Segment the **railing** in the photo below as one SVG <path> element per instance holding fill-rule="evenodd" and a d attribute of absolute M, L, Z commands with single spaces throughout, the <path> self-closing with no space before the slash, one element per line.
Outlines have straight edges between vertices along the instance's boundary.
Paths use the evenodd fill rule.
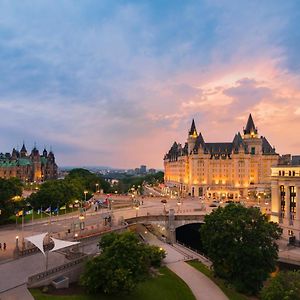
<path fill-rule="evenodd" d="M 176 239 L 176 243 L 195 252 L 203 257 L 207 260 L 210 261 L 209 257 L 207 257 L 204 253 L 199 251 L 199 250 L 193 248 L 188 245 L 185 244 L 177 240 Z"/>
<path fill-rule="evenodd" d="M 64 264 L 50 269 L 46 271 L 33 275 L 29 277 L 28 278 L 28 284 L 29 286 L 34 283 L 44 280 L 50 277 L 56 273 L 67 270 L 87 261 L 90 256 L 91 255 L 86 255 L 80 258 Z"/>

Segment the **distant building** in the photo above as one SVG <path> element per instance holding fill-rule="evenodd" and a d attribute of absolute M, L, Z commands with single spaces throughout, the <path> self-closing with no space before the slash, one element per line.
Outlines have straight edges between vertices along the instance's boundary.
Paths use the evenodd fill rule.
<path fill-rule="evenodd" d="M 271 220 L 279 223 L 283 230 L 283 237 L 287 239 L 289 238 L 293 241 L 300 241 L 300 164 L 298 160 L 291 159 L 286 165 L 279 165 L 275 167 L 272 167 L 272 172 L 271 176 L 272 198 Z"/>
<path fill-rule="evenodd" d="M 141 165 L 140 168 L 140 174 L 146 174 L 147 173 L 147 169 L 146 165 Z"/>
<path fill-rule="evenodd" d="M 183 145 L 175 142 L 164 157 L 165 184 L 181 195 L 202 196 L 207 196 L 208 198 L 237 199 L 240 197 L 246 197 L 251 190 L 256 191 L 270 191 L 270 183 L 271 167 L 277 165 L 279 156 L 265 137 L 259 135 L 256 127 L 250 114 L 242 136 L 239 131 L 230 142 L 219 142 L 209 143 L 205 141 L 201 133 L 198 134 L 196 128 L 194 120 L 188 133 L 187 142 Z"/>
<path fill-rule="evenodd" d="M 152 168 L 151 167 L 148 171 L 149 174 L 155 174 L 156 173 L 156 169 Z"/>
<path fill-rule="evenodd" d="M 14 148 L 11 153 L 0 153 L 0 178 L 8 178 L 15 177 L 20 179 L 25 182 L 42 182 L 49 179 L 57 179 L 57 166 L 55 162 L 55 157 L 52 151 L 48 153 L 45 148 L 40 156 L 40 154 L 36 147 L 33 148 L 30 154 L 28 154 L 25 145 L 23 144 L 21 151 L 18 151 Z"/>

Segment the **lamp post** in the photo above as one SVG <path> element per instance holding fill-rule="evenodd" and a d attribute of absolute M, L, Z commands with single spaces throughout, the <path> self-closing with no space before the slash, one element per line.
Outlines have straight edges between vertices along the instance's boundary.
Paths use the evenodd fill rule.
<path fill-rule="evenodd" d="M 96 187 L 95 193 L 96 191 L 96 193 L 99 192 L 99 184 L 97 183 L 95 185 Z"/>
<path fill-rule="evenodd" d="M 84 215 L 81 214 L 79 217 L 80 223 L 80 230 L 84 230 L 84 219 L 85 219 Z"/>
<path fill-rule="evenodd" d="M 84 205 L 85 207 L 86 201 L 86 197 L 88 196 L 86 196 L 88 192 L 86 189 L 84 192 L 84 202 L 85 200 Z M 82 209 L 82 205 L 81 203 L 81 207 Z"/>
<path fill-rule="evenodd" d="M 181 202 L 178 200 L 177 204 L 177 208 L 178 208 L 177 212 L 181 212 L 180 211 Z"/>
<path fill-rule="evenodd" d="M 137 224 L 138 213 L 139 207 L 137 206 L 135 207 L 136 211 L 136 222 Z"/>

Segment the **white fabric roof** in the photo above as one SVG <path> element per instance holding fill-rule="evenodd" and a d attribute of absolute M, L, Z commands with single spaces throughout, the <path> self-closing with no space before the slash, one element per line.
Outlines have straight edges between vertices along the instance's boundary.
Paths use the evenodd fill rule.
<path fill-rule="evenodd" d="M 75 242 L 65 241 L 53 238 L 52 236 L 51 239 L 53 240 L 54 244 L 54 248 L 49 251 L 51 252 L 64 248 L 76 245 L 77 244 L 79 244 L 79 242 Z"/>
<path fill-rule="evenodd" d="M 40 234 L 24 238 L 33 244 L 45 255 L 43 244 L 43 241 L 45 237 L 48 233 L 44 233 Z"/>

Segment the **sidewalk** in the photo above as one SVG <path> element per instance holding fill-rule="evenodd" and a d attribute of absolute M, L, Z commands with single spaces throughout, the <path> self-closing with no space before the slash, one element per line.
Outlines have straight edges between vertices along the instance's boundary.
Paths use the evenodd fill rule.
<path fill-rule="evenodd" d="M 163 248 L 166 252 L 166 257 L 163 262 L 186 283 L 192 291 L 197 300 L 228 300 L 228 299 L 218 286 L 210 279 L 197 270 L 184 262 L 194 256 L 199 256 L 197 253 L 193 253 L 189 250 L 182 248 L 182 246 L 178 245 L 173 246 L 165 243 L 159 240 L 151 233 L 146 230 L 144 226 L 138 224 L 137 228 L 137 232 L 150 244 Z"/>
<path fill-rule="evenodd" d="M 211 280 L 200 272 L 183 261 L 172 263 L 167 264 L 167 267 L 180 277 L 189 287 L 192 291 L 194 295 L 197 300 L 229 300 L 217 285 Z"/>

